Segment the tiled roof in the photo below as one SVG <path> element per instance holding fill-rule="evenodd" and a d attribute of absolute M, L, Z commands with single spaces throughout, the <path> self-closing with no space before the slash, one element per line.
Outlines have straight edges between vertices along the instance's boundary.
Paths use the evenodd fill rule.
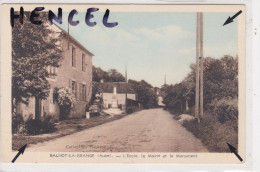
<path fill-rule="evenodd" d="M 93 88 L 102 93 L 113 93 L 114 87 L 116 87 L 117 91 L 117 93 L 126 93 L 126 83 L 124 82 L 102 82 L 104 83 L 97 82 L 93 82 Z M 127 87 L 127 93 L 134 94 L 135 94 L 135 92 L 133 88 L 128 84 Z"/>

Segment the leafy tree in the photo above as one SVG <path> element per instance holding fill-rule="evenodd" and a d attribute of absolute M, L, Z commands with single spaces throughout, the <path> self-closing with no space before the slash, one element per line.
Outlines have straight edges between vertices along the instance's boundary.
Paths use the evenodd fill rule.
<path fill-rule="evenodd" d="M 125 77 L 115 69 L 110 69 L 108 72 L 109 79 L 107 79 L 111 82 L 124 82 L 125 81 Z"/>
<path fill-rule="evenodd" d="M 152 85 L 151 85 L 145 81 L 144 80 L 138 81 L 133 80 L 129 80 L 128 82 L 132 87 L 135 91 L 137 94 L 138 100 L 142 105 L 144 108 L 149 109 L 147 108 L 152 108 L 157 106 L 157 98 L 156 91 L 157 90 L 153 89 Z"/>
<path fill-rule="evenodd" d="M 103 70 L 99 67 L 97 67 L 93 66 L 93 81 L 98 82 L 100 82 L 103 78 L 104 82 L 123 82 L 125 81 L 125 77 L 115 69 L 111 69 L 107 72 Z"/>
<path fill-rule="evenodd" d="M 204 59 L 204 107 L 208 108 L 211 103 L 217 100 L 221 100 L 221 99 L 229 97 L 235 99 L 238 97 L 238 80 L 237 76 L 238 74 L 238 58 L 230 56 L 225 56 L 220 59 L 214 59 L 209 57 Z M 166 95 L 163 102 L 169 110 L 174 110 L 180 113 L 184 113 L 186 102 L 189 106 L 193 107 L 195 103 L 195 85 L 196 67 L 195 63 L 190 66 L 191 72 L 186 76 L 182 82 L 174 85 L 167 85 L 162 87 L 161 89 Z"/>
<path fill-rule="evenodd" d="M 35 116 L 39 118 L 39 100 L 47 98 L 49 94 L 49 84 L 45 77 L 48 77 L 47 66 L 51 66 L 58 67 L 61 60 L 62 59 L 60 42 L 62 34 L 58 33 L 51 29 L 50 25 L 46 21 L 47 18 L 46 13 L 40 13 L 40 20 L 44 22 L 40 25 L 32 24 L 29 20 L 29 14 L 25 12 L 24 21 L 21 25 L 17 20 L 12 30 L 12 94 L 13 102 L 17 103 L 22 101 L 23 103 L 27 103 L 28 98 L 35 97 L 36 107 L 36 112 Z"/>
<path fill-rule="evenodd" d="M 93 81 L 98 82 L 99 82 L 103 79 L 105 81 L 109 80 L 108 79 L 108 73 L 100 68 L 101 67 L 95 67 L 93 64 L 92 68 L 93 76 Z"/>

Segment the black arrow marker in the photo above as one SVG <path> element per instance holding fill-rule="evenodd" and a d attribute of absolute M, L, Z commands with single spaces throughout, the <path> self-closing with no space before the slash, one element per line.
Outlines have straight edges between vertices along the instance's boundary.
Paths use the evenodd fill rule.
<path fill-rule="evenodd" d="M 239 12 L 238 12 L 232 17 L 229 16 L 228 18 L 223 25 L 223 26 L 232 22 L 233 22 L 233 18 L 234 19 L 243 12 L 242 11 L 241 9 Z"/>
<path fill-rule="evenodd" d="M 231 145 L 228 143 L 227 143 L 231 153 L 234 153 L 241 162 L 244 160 L 239 156 L 239 154 L 237 152 L 236 148 Z"/>
<path fill-rule="evenodd" d="M 22 154 L 23 154 L 27 145 L 28 144 L 25 145 L 18 150 L 19 151 L 12 161 L 10 162 L 14 163 L 21 153 Z"/>

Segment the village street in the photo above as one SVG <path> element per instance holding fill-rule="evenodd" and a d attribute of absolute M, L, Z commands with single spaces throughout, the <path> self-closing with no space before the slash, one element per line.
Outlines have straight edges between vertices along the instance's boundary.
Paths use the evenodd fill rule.
<path fill-rule="evenodd" d="M 30 145 L 26 151 L 42 151 L 61 152 L 59 151 L 68 152 L 133 152 L 203 152 L 207 151 L 200 141 L 184 128 L 181 125 L 178 121 L 174 120 L 172 115 L 168 112 L 161 109 L 150 109 L 148 110 L 143 110 L 125 117 L 121 119 L 104 124 L 69 135 L 45 142 L 32 145 Z"/>

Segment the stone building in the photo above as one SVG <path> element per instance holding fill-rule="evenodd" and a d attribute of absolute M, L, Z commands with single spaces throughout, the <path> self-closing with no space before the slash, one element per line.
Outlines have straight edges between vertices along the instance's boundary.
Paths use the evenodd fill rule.
<path fill-rule="evenodd" d="M 75 95 L 76 101 L 69 115 L 70 118 L 77 118 L 82 117 L 85 113 L 85 107 L 90 101 L 92 93 L 92 60 L 93 54 L 89 51 L 75 39 L 71 36 L 64 30 L 56 25 L 52 25 L 53 29 L 54 29 L 58 32 L 63 32 L 65 36 L 64 36 L 60 42 L 62 47 L 62 53 L 63 59 L 60 63 L 62 64 L 57 68 L 50 65 L 47 69 L 49 73 L 49 78 L 46 79 L 49 81 L 50 87 L 50 93 L 48 98 L 39 102 L 40 109 L 39 110 L 41 116 L 46 115 L 50 115 L 55 116 L 59 119 L 60 110 L 58 105 L 54 98 L 53 94 L 54 88 L 69 87 Z M 30 97 L 28 106 L 22 103 L 19 103 L 16 109 L 17 113 L 22 114 L 25 119 L 31 115 L 35 118 L 35 99 Z"/>
<path fill-rule="evenodd" d="M 126 95 L 126 86 L 125 82 L 94 82 L 93 85 L 101 95 L 103 100 L 103 105 L 105 109 L 112 108 L 119 108 L 121 109 L 125 107 Z M 136 100 L 136 94 L 132 87 L 128 84 L 127 89 L 127 99 L 134 100 Z"/>

